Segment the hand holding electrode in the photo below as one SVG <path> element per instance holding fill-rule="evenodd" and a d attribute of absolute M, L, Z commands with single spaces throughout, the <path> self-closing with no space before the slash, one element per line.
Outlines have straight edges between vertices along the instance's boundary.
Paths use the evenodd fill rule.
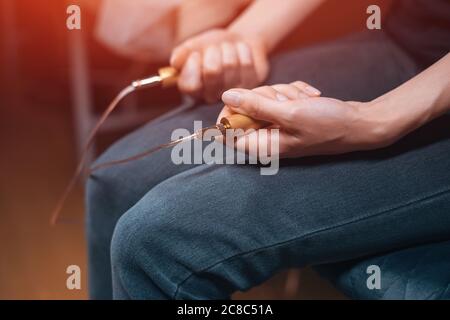
<path fill-rule="evenodd" d="M 239 89 L 233 89 L 225 92 L 221 98 L 226 105 L 219 116 L 219 120 L 234 113 L 240 113 L 271 124 L 267 128 L 279 128 L 278 142 L 279 146 L 280 157 L 289 158 L 317 155 L 339 154 L 359 150 L 375 149 L 390 143 L 384 127 L 384 122 L 377 118 L 375 110 L 368 103 L 346 102 L 334 99 L 320 97 L 320 91 L 302 82 L 295 82 L 289 85 L 279 85 L 261 87 L 253 90 Z M 268 142 L 258 140 L 258 133 L 254 132 L 236 139 L 246 139 L 244 144 L 246 149 L 252 144 L 259 144 Z"/>
<path fill-rule="evenodd" d="M 252 88 L 260 84 L 267 76 L 269 68 L 265 46 L 262 42 L 255 38 L 245 38 L 241 35 L 224 29 L 217 29 L 200 34 L 187 40 L 174 49 L 171 58 L 171 65 L 180 71 L 178 86 L 181 92 L 197 98 L 202 98 L 209 102 L 219 101 L 222 92 L 233 87 Z"/>

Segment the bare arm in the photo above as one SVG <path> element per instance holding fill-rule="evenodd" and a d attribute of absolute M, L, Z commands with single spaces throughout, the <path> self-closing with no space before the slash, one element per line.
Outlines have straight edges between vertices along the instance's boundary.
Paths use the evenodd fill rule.
<path fill-rule="evenodd" d="M 381 122 L 386 123 L 386 128 L 382 131 L 386 131 L 387 139 L 391 139 L 395 140 L 401 137 L 445 113 L 450 111 L 450 53 L 436 63 L 418 75 L 399 87 L 373 101 L 371 105 L 380 117 L 382 117 Z"/>
<path fill-rule="evenodd" d="M 268 74 L 270 68 L 267 56 L 274 47 L 307 16 L 325 0 L 256 0 L 227 28 L 210 30 L 186 40 L 173 51 L 171 59 L 171 65 L 181 71 L 178 82 L 179 90 L 194 97 L 202 97 L 209 102 L 213 102 L 219 99 L 224 90 L 234 87 L 254 88 L 264 81 Z"/>
<path fill-rule="evenodd" d="M 229 29 L 233 32 L 262 39 L 268 51 L 274 49 L 279 42 L 293 30 L 311 13 L 321 4 L 326 0 L 256 0 L 234 22 L 230 25 Z"/>

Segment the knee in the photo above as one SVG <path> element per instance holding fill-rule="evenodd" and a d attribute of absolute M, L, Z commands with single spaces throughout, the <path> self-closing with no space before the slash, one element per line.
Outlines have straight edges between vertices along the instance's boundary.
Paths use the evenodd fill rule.
<path fill-rule="evenodd" d="M 233 232 L 252 218 L 239 220 L 241 208 L 231 203 L 223 217 L 211 208 L 219 208 L 225 202 L 225 197 L 218 196 L 223 190 L 223 180 L 232 177 L 242 177 L 242 171 L 237 167 L 215 167 L 203 166 L 164 182 L 149 192 L 135 205 L 121 217 L 115 228 L 111 248 L 111 256 L 114 292 L 125 292 L 134 298 L 152 298 L 156 297 L 175 298 L 194 298 L 227 297 L 236 284 L 226 280 L 226 290 L 222 275 L 230 270 L 224 267 L 219 271 L 209 271 L 200 277 L 193 277 L 193 275 L 214 265 L 230 256 L 239 245 L 239 233 Z M 240 195 L 246 209 L 253 205 L 250 201 L 251 193 Z M 223 227 L 219 227 L 219 221 L 223 222 Z"/>
<path fill-rule="evenodd" d="M 111 259 L 113 279 L 113 287 L 122 289 L 133 298 L 151 298 L 158 297 L 171 298 L 175 297 L 180 282 L 191 274 L 193 270 L 206 263 L 215 255 L 209 255 L 211 248 L 204 243 L 204 238 L 212 239 L 212 235 L 207 235 L 212 229 L 206 228 L 204 219 L 207 214 L 204 210 L 204 201 L 196 197 L 188 197 L 184 195 L 172 195 L 167 188 L 168 183 L 163 183 L 149 193 L 123 215 L 117 223 L 113 234 L 111 246 Z"/>
<path fill-rule="evenodd" d="M 139 222 L 135 217 L 134 219 L 132 212 L 127 212 L 118 220 L 113 233 L 111 245 L 111 262 L 114 271 L 121 273 L 127 270 L 130 265 L 134 263 L 135 251 L 138 251 L 144 241 Z"/>
<path fill-rule="evenodd" d="M 170 231 L 170 223 L 175 224 L 171 217 L 171 213 L 163 208 L 145 201 L 143 205 L 137 204 L 120 217 L 113 232 L 111 247 L 111 263 L 114 288 L 123 288 L 127 294 L 134 298 L 142 299 L 159 297 L 170 298 L 175 290 L 173 274 L 178 272 L 175 264 L 176 246 L 176 241 Z"/>
<path fill-rule="evenodd" d="M 174 257 L 177 244 L 182 236 L 180 233 L 185 220 L 181 217 L 185 214 L 190 215 L 178 205 L 182 201 L 177 201 L 169 199 L 168 195 L 148 193 L 147 195 L 120 217 L 115 227 L 112 240 L 111 249 L 111 257 L 113 266 L 119 269 L 126 268 L 133 264 L 136 267 L 147 268 L 150 264 L 153 268 L 157 268 L 164 263 L 170 263 L 170 256 Z"/>

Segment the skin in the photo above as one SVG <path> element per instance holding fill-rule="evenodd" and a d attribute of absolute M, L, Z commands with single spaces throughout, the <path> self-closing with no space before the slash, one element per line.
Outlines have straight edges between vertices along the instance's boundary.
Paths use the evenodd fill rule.
<path fill-rule="evenodd" d="M 391 145 L 409 133 L 445 113 L 450 111 L 450 53 L 423 72 L 394 90 L 370 102 L 342 101 L 330 98 L 320 97 L 312 92 L 308 85 L 300 82 L 292 84 L 258 88 L 253 90 L 233 89 L 225 92 L 222 97 L 225 106 L 219 116 L 218 121 L 223 117 L 235 113 L 245 114 L 255 119 L 263 120 L 274 124 L 270 127 L 279 128 L 279 156 L 283 158 L 294 158 L 307 156 L 340 154 L 355 151 L 376 149 Z M 258 131 L 236 139 L 245 139 L 245 149 L 250 144 L 269 145 L 270 141 L 258 138 Z M 276 97 L 281 93 L 288 98 L 280 99 Z"/>
<path fill-rule="evenodd" d="M 254 88 L 265 80 L 269 72 L 268 55 L 282 39 L 310 14 L 316 8 L 325 0 L 259 0 L 253 2 L 231 25 L 223 29 L 216 29 L 205 32 L 186 40 L 174 49 L 171 58 L 171 65 L 180 71 L 178 86 L 181 92 L 197 98 L 202 98 L 208 102 L 218 101 L 225 90 L 235 87 L 246 88 Z M 262 20 L 261 17 L 269 17 Z"/>

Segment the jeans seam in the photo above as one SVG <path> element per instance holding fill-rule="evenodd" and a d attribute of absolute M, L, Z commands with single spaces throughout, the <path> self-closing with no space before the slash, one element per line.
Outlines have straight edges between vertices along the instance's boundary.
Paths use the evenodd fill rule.
<path fill-rule="evenodd" d="M 290 239 L 273 244 L 243 252 L 236 254 L 215 263 L 207 267 L 200 270 L 191 272 L 187 277 L 178 284 L 172 298 L 175 300 L 182 285 L 188 281 L 191 277 L 204 272 L 212 268 L 225 262 L 245 255 L 283 245 L 302 239 L 306 239 L 317 234 L 335 229 L 343 226 L 352 224 L 366 219 L 370 219 L 390 212 L 409 207 L 414 204 L 422 202 L 431 199 L 440 197 L 450 193 L 450 188 L 447 188 L 418 198 L 396 206 L 392 206 L 378 212 L 370 214 L 366 214 L 357 218 L 353 219 L 316 230 Z"/>

